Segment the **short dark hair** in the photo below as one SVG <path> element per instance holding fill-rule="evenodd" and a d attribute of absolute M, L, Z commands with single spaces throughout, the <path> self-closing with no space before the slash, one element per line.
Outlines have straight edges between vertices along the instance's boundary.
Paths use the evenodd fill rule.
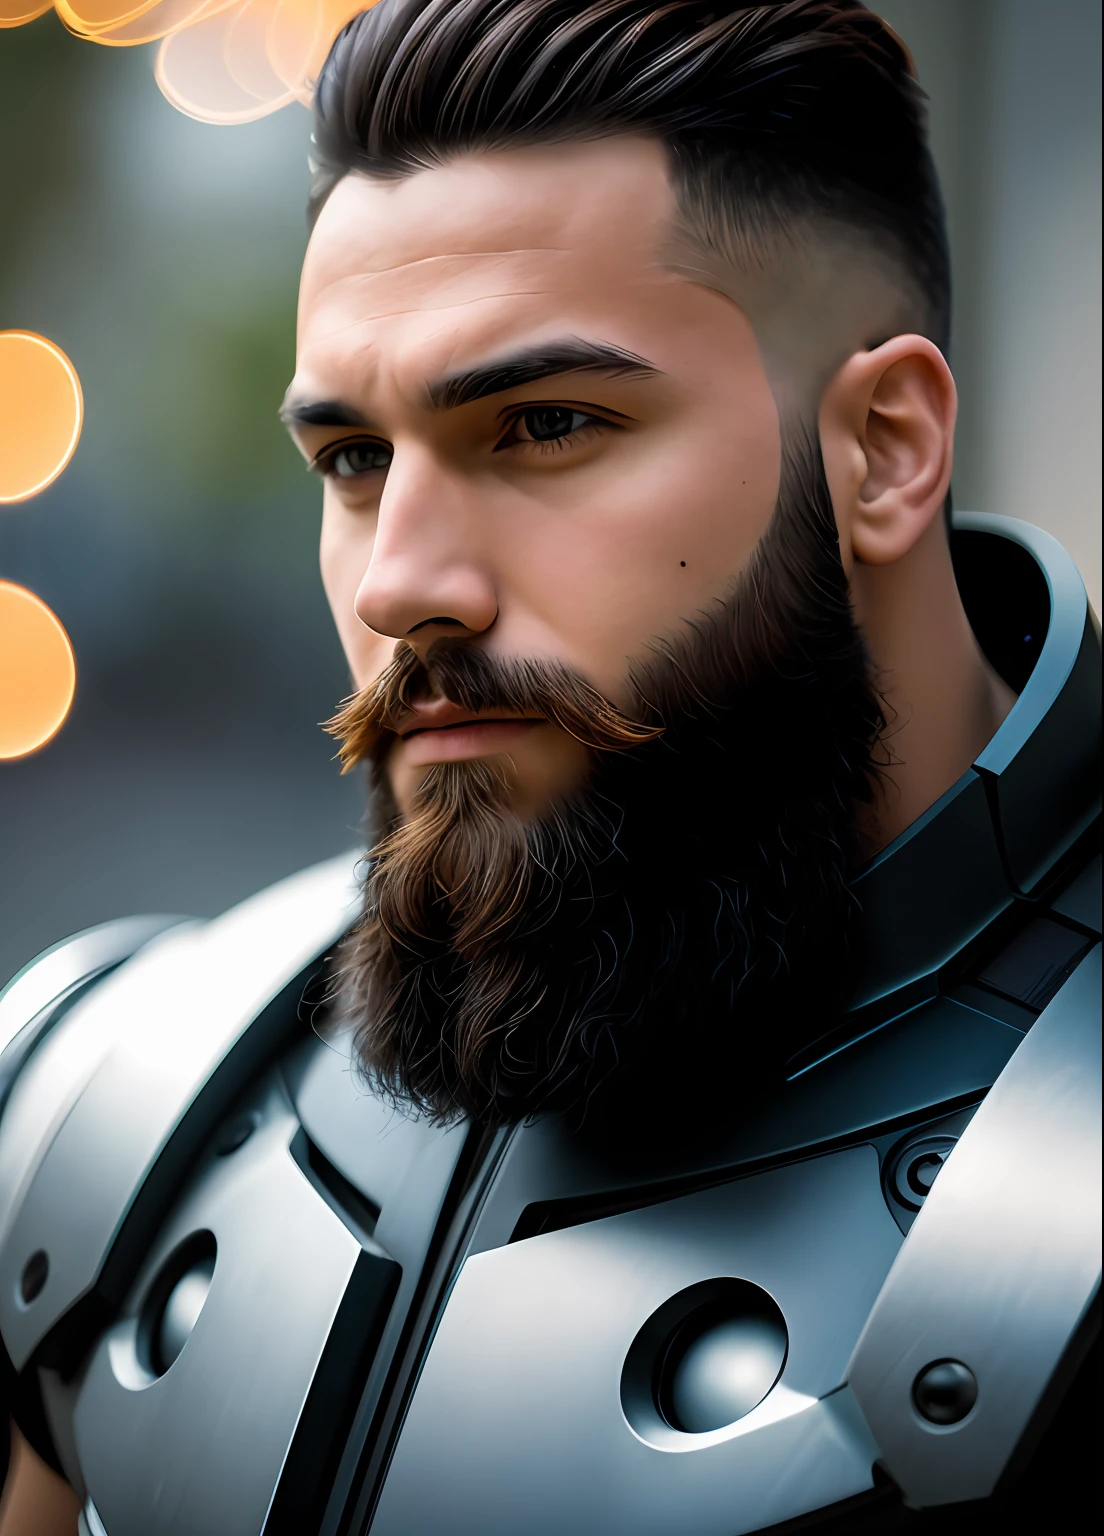
<path fill-rule="evenodd" d="M 858 230 L 888 249 L 921 303 L 914 323 L 945 351 L 949 340 L 950 278 L 942 199 L 927 141 L 927 108 L 907 48 L 885 22 L 856 0 L 799 0 L 751 6 L 718 5 L 717 0 L 381 0 L 342 30 L 315 89 L 313 218 L 334 186 L 349 170 L 389 179 L 442 163 L 458 153 L 633 134 L 657 137 L 667 146 L 680 203 L 689 226 L 723 248 L 753 246 L 755 236 L 818 215 Z"/>

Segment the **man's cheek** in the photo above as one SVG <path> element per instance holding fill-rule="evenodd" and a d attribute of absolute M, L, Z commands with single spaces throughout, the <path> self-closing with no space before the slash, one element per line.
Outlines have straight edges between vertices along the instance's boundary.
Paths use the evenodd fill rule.
<path fill-rule="evenodd" d="M 340 548 L 324 513 L 319 548 L 319 568 L 325 593 L 336 624 L 341 631 L 345 609 L 352 611 L 352 596 L 344 590 L 349 581 L 343 582 L 342 577 L 347 568 L 347 562 L 342 560 Z"/>
<path fill-rule="evenodd" d="M 386 664 L 393 642 L 384 640 L 366 628 L 356 614 L 356 596 L 364 566 L 355 549 L 344 548 L 340 541 L 328 533 L 324 523 L 320 549 L 320 572 L 324 590 L 349 668 L 358 689 L 365 687 Z"/>

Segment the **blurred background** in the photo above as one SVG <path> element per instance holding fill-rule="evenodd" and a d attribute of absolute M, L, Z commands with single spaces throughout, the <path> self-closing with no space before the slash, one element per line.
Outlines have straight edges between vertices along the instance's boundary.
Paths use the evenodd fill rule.
<path fill-rule="evenodd" d="M 296 105 L 252 125 L 213 128 L 179 115 L 156 90 L 150 48 L 102 48 L 70 37 L 53 14 L 0 36 L 0 327 L 39 331 L 67 351 L 82 378 L 86 405 L 85 431 L 72 464 L 44 495 L 0 510 L 0 576 L 26 584 L 51 605 L 71 634 L 79 666 L 76 705 L 61 734 L 34 756 L 0 764 L 0 983 L 41 948 L 85 925 L 137 910 L 213 914 L 284 874 L 355 844 L 362 807 L 361 783 L 338 778 L 330 741 L 317 727 L 349 688 L 315 568 L 320 492 L 277 424 L 275 412 L 292 370 L 296 281 L 304 248 L 309 114 Z M 879 9 L 910 46 L 932 103 L 933 140 L 947 199 L 957 282 L 954 363 L 962 398 L 955 503 L 1027 518 L 1052 530 L 1076 556 L 1100 612 L 1100 4 L 1087 0 L 886 0 Z"/>

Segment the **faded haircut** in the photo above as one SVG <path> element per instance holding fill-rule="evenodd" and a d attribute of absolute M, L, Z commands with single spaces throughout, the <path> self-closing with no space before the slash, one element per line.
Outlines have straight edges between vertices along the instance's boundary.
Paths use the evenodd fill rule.
<path fill-rule="evenodd" d="M 821 222 L 858 233 L 886 257 L 910 297 L 906 323 L 947 351 L 950 316 L 949 262 L 941 195 L 927 140 L 926 104 L 905 45 L 883 21 L 856 0 L 794 0 L 781 4 L 734 6 L 701 0 L 381 0 L 344 28 L 323 68 L 315 95 L 312 220 L 339 179 L 351 171 L 389 180 L 444 163 L 458 154 L 632 134 L 657 138 L 666 145 L 683 222 L 700 250 L 744 269 L 764 264 L 801 229 Z"/>

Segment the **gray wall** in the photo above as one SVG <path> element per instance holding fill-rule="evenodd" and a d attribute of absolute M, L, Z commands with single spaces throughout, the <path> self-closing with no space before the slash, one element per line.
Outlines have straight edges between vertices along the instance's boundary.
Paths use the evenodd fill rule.
<path fill-rule="evenodd" d="M 1098 614 L 1101 606 L 1100 476 L 1101 236 L 1101 6 L 1096 0 L 884 0 L 875 7 L 909 44 L 931 101 L 933 144 L 947 199 L 957 293 L 953 364 L 962 400 L 954 496 L 957 504 L 1022 517 L 1049 529 L 1076 556 Z"/>

